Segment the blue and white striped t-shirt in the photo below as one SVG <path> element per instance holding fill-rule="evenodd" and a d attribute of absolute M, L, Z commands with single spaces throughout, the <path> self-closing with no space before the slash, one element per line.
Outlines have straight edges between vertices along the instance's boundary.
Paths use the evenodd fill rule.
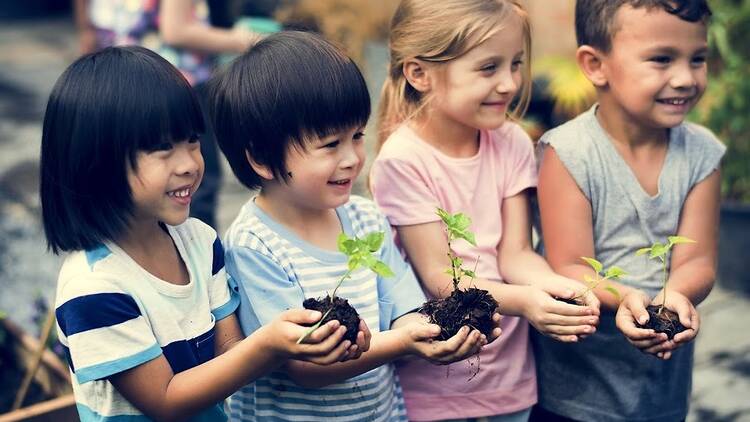
<path fill-rule="evenodd" d="M 59 275 L 56 300 L 57 332 L 68 354 L 77 407 L 82 421 L 146 421 L 150 420 L 122 396 L 109 381 L 109 377 L 147 362 L 163 354 L 175 374 L 210 360 L 214 355 L 214 323 L 233 313 L 239 304 L 239 297 L 228 286 L 224 265 L 222 245 L 213 229 L 196 219 L 190 219 L 180 226 L 165 226 L 189 272 L 190 280 L 188 285 L 175 285 L 162 280 L 147 272 L 115 244 L 108 243 L 92 250 L 72 253 L 65 261 Z M 191 419 L 205 421 L 227 420 L 222 407 L 219 403 Z"/>
<path fill-rule="evenodd" d="M 347 258 L 343 253 L 324 250 L 307 243 L 263 212 L 252 199 L 242 209 L 225 237 L 227 272 L 239 284 L 241 301 L 239 315 L 243 332 L 248 335 L 275 318 L 285 309 L 300 308 L 305 297 L 320 297 L 332 292 L 339 279 L 347 271 Z M 230 416 L 233 421 L 406 421 L 406 413 L 400 386 L 392 364 L 388 364 L 340 383 L 317 389 L 300 387 L 281 371 L 276 371 L 246 386 L 230 397 Z M 389 224 L 372 202 L 353 195 L 348 203 L 336 209 L 342 228 L 347 235 L 361 237 L 371 232 L 384 231 L 387 239 L 379 252 L 380 259 L 389 265 L 396 275 L 391 278 L 382 278 L 365 269 L 356 270 L 339 288 L 337 295 L 347 299 L 368 325 L 373 334 L 389 329 L 393 320 L 421 306 L 425 298 L 412 270 L 402 258 L 393 242 Z"/>

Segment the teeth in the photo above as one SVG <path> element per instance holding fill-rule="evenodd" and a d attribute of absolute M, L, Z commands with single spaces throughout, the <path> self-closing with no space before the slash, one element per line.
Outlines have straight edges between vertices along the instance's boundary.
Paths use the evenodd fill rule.
<path fill-rule="evenodd" d="M 181 198 L 186 197 L 190 194 L 190 190 L 191 189 L 187 188 L 182 190 L 176 191 L 168 192 L 168 196 L 171 196 Z"/>
<path fill-rule="evenodd" d="M 689 101 L 686 99 L 663 99 L 662 102 L 672 105 L 683 105 L 687 103 Z"/>

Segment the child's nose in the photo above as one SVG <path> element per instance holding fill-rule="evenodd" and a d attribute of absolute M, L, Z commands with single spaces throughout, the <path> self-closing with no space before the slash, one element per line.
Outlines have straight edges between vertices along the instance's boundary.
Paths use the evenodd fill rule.
<path fill-rule="evenodd" d="M 197 145 L 184 142 L 179 145 L 177 149 L 176 160 L 177 160 L 176 169 L 176 173 L 181 175 L 188 174 L 194 174 L 199 171 L 203 163 L 203 161 L 200 149 Z"/>
<path fill-rule="evenodd" d="M 504 94 L 514 92 L 517 88 L 516 84 L 511 71 L 509 70 L 504 72 L 499 72 L 499 81 L 498 79 L 495 90 L 499 93 Z"/>
<path fill-rule="evenodd" d="M 695 72 L 697 71 L 688 65 L 681 65 L 675 67 L 674 72 L 670 81 L 671 86 L 675 89 L 686 88 L 690 88 L 694 87 L 697 83 Z"/>
<path fill-rule="evenodd" d="M 340 162 L 341 167 L 344 168 L 356 167 L 360 162 L 360 157 L 357 151 L 357 147 L 354 142 L 348 142 L 344 147 L 342 153 L 342 158 Z"/>

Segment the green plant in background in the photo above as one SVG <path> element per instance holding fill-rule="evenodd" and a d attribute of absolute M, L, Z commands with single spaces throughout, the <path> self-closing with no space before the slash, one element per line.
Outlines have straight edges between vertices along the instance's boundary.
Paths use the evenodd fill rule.
<path fill-rule="evenodd" d="M 605 270 L 602 263 L 593 258 L 587 257 L 581 257 L 596 273 L 594 277 L 592 277 L 587 274 L 584 275 L 584 280 L 587 288 L 571 299 L 574 301 L 583 297 L 590 291 L 594 290 L 600 284 L 609 280 L 618 280 L 627 273 L 624 270 L 616 266 L 611 266 Z M 604 288 L 604 289 L 612 294 L 619 299 L 620 295 L 619 291 L 613 286 L 607 283 Z"/>
<path fill-rule="evenodd" d="M 668 255 L 675 244 L 694 243 L 697 242 L 687 237 L 679 236 L 669 236 L 666 245 L 660 242 L 656 242 L 649 247 L 642 248 L 636 251 L 636 256 L 639 256 L 647 254 L 649 259 L 656 259 L 661 262 L 663 271 L 662 284 L 663 293 L 662 303 L 659 307 L 658 315 L 661 315 L 666 302 L 666 289 L 668 278 L 667 263 L 669 258 Z"/>
<path fill-rule="evenodd" d="M 361 267 L 365 267 L 382 277 L 391 277 L 395 274 L 388 265 L 381 261 L 374 255 L 380 248 L 383 243 L 385 235 L 384 232 L 376 232 L 370 233 L 361 239 L 357 237 L 351 238 L 342 232 L 338 237 L 337 242 L 337 249 L 348 257 L 347 271 L 342 275 L 330 296 L 332 305 L 338 289 L 345 280 L 348 279 L 355 270 Z M 297 341 L 298 344 L 305 340 L 311 333 L 321 325 L 323 321 L 333 308 L 333 305 L 329 310 L 325 312 L 318 322 L 308 329 Z"/>
<path fill-rule="evenodd" d="M 706 94 L 694 113 L 695 120 L 711 129 L 728 148 L 722 166 L 722 195 L 725 200 L 737 202 L 750 203 L 750 43 L 746 42 L 750 39 L 750 0 L 714 0 L 709 1 L 713 14 L 709 28 L 709 81 Z"/>
<path fill-rule="evenodd" d="M 452 265 L 444 272 L 452 277 L 454 291 L 457 289 L 462 277 L 467 276 L 472 279 L 476 277 L 475 272 L 471 270 L 467 270 L 462 267 L 463 259 L 456 255 L 451 248 L 451 243 L 457 239 L 463 239 L 472 245 L 476 247 L 476 242 L 474 234 L 468 229 L 471 224 L 471 218 L 462 213 L 451 214 L 441 208 L 437 208 L 437 213 L 446 226 L 448 250 L 448 256 Z"/>

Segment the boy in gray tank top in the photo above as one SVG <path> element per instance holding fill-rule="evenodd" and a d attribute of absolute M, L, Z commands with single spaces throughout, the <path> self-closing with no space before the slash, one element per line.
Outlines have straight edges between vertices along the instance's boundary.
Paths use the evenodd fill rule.
<path fill-rule="evenodd" d="M 704 92 L 706 83 L 706 21 L 711 13 L 704 1 L 578 0 L 576 7 L 577 59 L 584 74 L 595 85 L 599 103 L 577 118 L 545 134 L 539 143 L 543 153 L 538 189 L 546 254 L 552 268 L 562 275 L 579 280 L 594 273 L 579 257 L 595 257 L 607 267 L 617 265 L 629 274 L 614 284 L 620 295 L 616 297 L 599 286 L 595 291 L 602 312 L 596 333 L 576 343 L 563 344 L 537 334 L 533 337 L 538 370 L 539 402 L 531 420 L 630 421 L 682 421 L 687 415 L 693 358 L 693 340 L 699 329 L 699 316 L 694 307 L 705 298 L 713 285 L 715 274 L 719 192 L 719 164 L 725 148 L 707 129 L 683 120 Z M 646 305 L 661 304 L 663 294 L 661 265 L 634 252 L 676 234 L 692 238 L 698 243 L 676 246 L 668 263 L 667 308 L 676 312 L 687 329 L 668 341 L 666 335 L 637 327 L 647 319 Z"/>

